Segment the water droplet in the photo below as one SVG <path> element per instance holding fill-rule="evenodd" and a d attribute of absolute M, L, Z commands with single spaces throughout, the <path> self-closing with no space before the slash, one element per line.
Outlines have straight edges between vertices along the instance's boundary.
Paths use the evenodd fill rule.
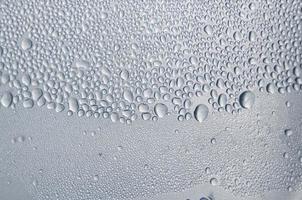
<path fill-rule="evenodd" d="M 220 94 L 218 98 L 218 102 L 221 107 L 224 107 L 227 103 L 227 96 L 224 94 Z"/>
<path fill-rule="evenodd" d="M 217 186 L 218 184 L 218 180 L 215 178 L 211 178 L 210 180 L 210 184 L 214 186 Z"/>
<path fill-rule="evenodd" d="M 16 139 L 17 142 L 24 142 L 26 138 L 23 136 L 18 136 Z"/>
<path fill-rule="evenodd" d="M 285 135 L 289 137 L 290 136 L 294 133 L 293 132 L 291 129 L 286 129 L 284 132 Z"/>
<path fill-rule="evenodd" d="M 99 180 L 99 176 L 98 175 L 94 175 L 93 178 L 93 179 L 94 182 L 98 182 Z"/>
<path fill-rule="evenodd" d="M 214 35 L 213 34 L 213 29 L 211 25 L 206 25 L 204 28 L 205 33 L 209 35 L 210 36 Z"/>
<path fill-rule="evenodd" d="M 133 94 L 130 90 L 125 90 L 123 94 L 123 95 L 125 99 L 126 100 L 131 103 L 132 101 L 133 103 L 133 97 L 134 99 Z"/>
<path fill-rule="evenodd" d="M 5 92 L 4 92 L 1 98 L 1 102 L 2 106 L 6 107 L 7 108 L 12 104 L 13 96 L 11 92 L 7 91 Z"/>
<path fill-rule="evenodd" d="M 251 42 L 255 42 L 256 40 L 256 33 L 254 31 L 250 31 L 249 34 L 248 38 L 249 36 L 249 41 Z"/>
<path fill-rule="evenodd" d="M 194 111 L 194 116 L 197 121 L 202 122 L 207 118 L 209 111 L 208 107 L 207 106 L 203 104 L 199 104 L 198 107 L 197 105 Z"/>
<path fill-rule="evenodd" d="M 255 102 L 255 94 L 253 92 L 249 91 L 246 91 L 242 93 L 239 98 L 239 102 L 242 107 L 247 109 L 251 109 L 253 106 Z"/>
<path fill-rule="evenodd" d="M 283 156 L 286 160 L 289 156 L 289 155 L 286 151 L 284 154 L 283 152 Z"/>
<path fill-rule="evenodd" d="M 271 83 L 269 83 L 266 88 L 267 92 L 273 94 L 274 94 L 276 89 L 275 90 L 275 86 Z"/>
<path fill-rule="evenodd" d="M 157 103 L 154 107 L 154 111 L 156 115 L 160 118 L 165 117 L 163 116 L 167 115 L 168 111 L 168 108 L 165 104 L 161 103 Z"/>
<path fill-rule="evenodd" d="M 32 108 L 34 105 L 34 101 L 31 99 L 26 99 L 23 103 L 23 107 L 26 108 Z"/>
<path fill-rule="evenodd" d="M 68 101 L 69 109 L 69 110 L 76 113 L 78 111 L 79 107 L 78 100 L 75 98 L 71 97 L 71 99 L 70 97 Z"/>
<path fill-rule="evenodd" d="M 31 40 L 27 38 L 23 38 L 20 45 L 21 45 L 21 48 L 26 51 L 27 50 L 31 49 L 33 45 L 32 41 Z"/>

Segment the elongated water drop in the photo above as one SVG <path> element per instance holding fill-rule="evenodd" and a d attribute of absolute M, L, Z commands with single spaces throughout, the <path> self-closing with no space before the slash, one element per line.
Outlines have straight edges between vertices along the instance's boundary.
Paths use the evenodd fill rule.
<path fill-rule="evenodd" d="M 197 121 L 202 122 L 207 118 L 209 111 L 208 107 L 207 106 L 203 104 L 199 104 L 195 109 L 194 112 L 194 116 Z"/>

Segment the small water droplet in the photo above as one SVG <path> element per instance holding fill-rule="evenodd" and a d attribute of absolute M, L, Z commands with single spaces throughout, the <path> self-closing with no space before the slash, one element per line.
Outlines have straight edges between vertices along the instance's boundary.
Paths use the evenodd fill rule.
<path fill-rule="evenodd" d="M 214 178 L 211 178 L 210 180 L 210 184 L 214 186 L 217 186 L 218 184 L 218 179 Z"/>

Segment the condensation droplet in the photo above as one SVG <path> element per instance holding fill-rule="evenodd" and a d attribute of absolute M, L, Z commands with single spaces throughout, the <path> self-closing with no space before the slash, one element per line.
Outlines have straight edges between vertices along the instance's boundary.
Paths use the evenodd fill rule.
<path fill-rule="evenodd" d="M 253 92 L 249 91 L 246 91 L 242 93 L 239 98 L 239 102 L 242 107 L 247 109 L 251 109 L 253 106 L 255 102 L 255 94 Z"/>
<path fill-rule="evenodd" d="M 207 106 L 203 104 L 199 104 L 198 107 L 197 105 L 194 111 L 194 116 L 197 121 L 202 122 L 207 118 L 209 111 L 208 107 Z"/>
<path fill-rule="evenodd" d="M 165 117 L 163 116 L 167 115 L 168 111 L 168 107 L 164 104 L 163 103 L 159 103 L 154 106 L 154 111 L 156 115 L 160 118 Z"/>

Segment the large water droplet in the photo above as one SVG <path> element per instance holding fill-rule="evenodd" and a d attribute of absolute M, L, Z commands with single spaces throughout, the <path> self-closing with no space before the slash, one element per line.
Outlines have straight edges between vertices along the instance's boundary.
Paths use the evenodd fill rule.
<path fill-rule="evenodd" d="M 247 109 L 251 109 L 253 106 L 255 102 L 255 94 L 253 92 L 249 91 L 246 91 L 242 93 L 239 98 L 239 102 L 242 107 Z"/>
<path fill-rule="evenodd" d="M 12 104 L 13 96 L 11 92 L 7 91 L 8 92 L 4 92 L 1 98 L 1 102 L 2 106 L 6 107 L 7 108 Z"/>
<path fill-rule="evenodd" d="M 206 25 L 204 28 L 205 33 L 209 35 L 210 37 L 213 33 L 213 29 L 211 25 Z"/>
<path fill-rule="evenodd" d="M 78 100 L 75 98 L 71 97 L 71 99 L 70 97 L 68 101 L 69 109 L 69 110 L 73 112 L 77 112 L 79 107 Z"/>
<path fill-rule="evenodd" d="M 133 94 L 130 90 L 126 89 L 123 94 L 123 95 L 125 99 L 126 100 L 131 103 L 132 101 L 133 103 L 133 97 L 134 99 Z"/>
<path fill-rule="evenodd" d="M 21 45 L 21 48 L 26 51 L 26 50 L 30 50 L 28 49 L 32 48 L 33 44 L 31 40 L 27 38 L 23 38 L 20 45 Z"/>
<path fill-rule="evenodd" d="M 194 116 L 197 121 L 202 122 L 207 118 L 209 111 L 208 107 L 207 106 L 203 104 L 199 104 L 195 109 L 194 112 Z"/>
<path fill-rule="evenodd" d="M 154 111 L 156 115 L 160 118 L 164 117 L 168 112 L 168 108 L 165 104 L 161 103 L 157 103 L 154 108 Z"/>

